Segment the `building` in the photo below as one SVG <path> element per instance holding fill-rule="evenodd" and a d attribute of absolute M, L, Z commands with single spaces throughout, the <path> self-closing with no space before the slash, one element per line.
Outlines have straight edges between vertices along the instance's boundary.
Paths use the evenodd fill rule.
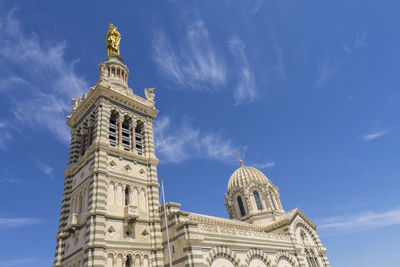
<path fill-rule="evenodd" d="M 221 218 L 181 211 L 178 203 L 169 203 L 164 206 L 160 205 L 157 167 L 158 161 L 154 152 L 153 122 L 158 112 L 155 107 L 154 89 L 145 89 L 145 98 L 135 95 L 128 85 L 129 70 L 123 63 L 119 53 L 120 34 L 111 24 L 106 38 L 108 59 L 99 65 L 99 79 L 89 93 L 75 99 L 67 123 L 71 128 L 71 139 L 68 166 L 64 173 L 65 179 L 55 257 L 53 266 L 74 267 L 88 266 L 131 267 L 169 266 L 169 252 L 173 266 L 257 267 L 261 266 L 280 267 L 330 267 L 325 250 L 321 243 L 314 224 L 298 208 L 286 213 L 281 204 L 278 189 L 263 173 L 240 162 L 240 166 L 230 177 L 225 203 L 230 219 Z M 164 211 L 167 215 L 170 249 L 168 249 Z"/>

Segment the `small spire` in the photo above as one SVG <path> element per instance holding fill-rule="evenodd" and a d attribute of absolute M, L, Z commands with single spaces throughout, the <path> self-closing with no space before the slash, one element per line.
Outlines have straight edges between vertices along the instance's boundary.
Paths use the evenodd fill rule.
<path fill-rule="evenodd" d="M 240 156 L 241 153 L 239 151 L 237 154 L 239 158 L 240 167 L 243 167 L 243 162 Z"/>

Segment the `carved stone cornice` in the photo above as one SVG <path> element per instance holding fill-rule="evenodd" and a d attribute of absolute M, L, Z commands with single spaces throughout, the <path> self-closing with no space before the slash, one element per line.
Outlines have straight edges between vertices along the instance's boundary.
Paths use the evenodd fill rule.
<path fill-rule="evenodd" d="M 262 227 L 247 223 L 233 220 L 198 214 L 190 213 L 189 216 L 189 221 L 198 223 L 200 231 L 205 232 L 224 235 L 233 236 L 251 237 L 255 238 L 276 240 L 285 241 L 290 241 L 290 236 L 273 233 L 268 233 L 264 231 Z"/>
<path fill-rule="evenodd" d="M 131 108 L 135 112 L 141 113 L 142 116 L 147 116 L 153 118 L 155 118 L 158 112 L 158 111 L 154 106 L 154 102 L 141 97 L 133 93 L 132 89 L 126 90 L 121 87 L 110 85 L 107 87 L 101 84 L 99 84 L 94 87 L 92 87 L 89 93 L 85 94 L 82 98 L 74 99 L 74 103 L 71 115 L 67 116 L 68 120 L 67 123 L 70 127 L 74 127 L 75 125 L 96 101 L 101 102 L 97 99 L 104 98 L 110 102 L 114 101 L 122 104 L 127 108 Z M 107 105 L 106 101 L 103 101 L 103 105 Z"/>

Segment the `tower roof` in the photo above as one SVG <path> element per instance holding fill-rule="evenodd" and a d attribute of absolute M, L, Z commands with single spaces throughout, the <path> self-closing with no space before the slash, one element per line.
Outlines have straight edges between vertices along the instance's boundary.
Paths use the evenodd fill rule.
<path fill-rule="evenodd" d="M 240 159 L 240 167 L 235 171 L 234 171 L 229 180 L 228 185 L 228 193 L 232 188 L 237 187 L 245 187 L 251 183 L 252 182 L 254 182 L 260 184 L 265 184 L 269 181 L 267 177 L 259 170 L 253 167 L 248 166 L 244 166 L 242 161 Z"/>

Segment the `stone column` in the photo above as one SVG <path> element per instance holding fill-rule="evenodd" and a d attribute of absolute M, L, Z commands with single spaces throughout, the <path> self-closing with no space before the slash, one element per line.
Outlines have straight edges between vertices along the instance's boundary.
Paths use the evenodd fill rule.
<path fill-rule="evenodd" d="M 101 142 L 105 144 L 109 144 L 109 122 L 111 114 L 110 109 L 108 105 L 106 100 L 102 99 L 99 100 L 99 105 L 97 113 L 97 119 L 96 124 L 97 122 L 96 133 L 96 137 L 95 142 Z"/>
<path fill-rule="evenodd" d="M 121 116 L 121 114 L 118 122 L 118 147 L 121 147 L 122 145 L 122 122 L 123 124 Z"/>
<path fill-rule="evenodd" d="M 136 152 L 136 138 L 135 134 L 136 122 L 134 122 L 136 121 L 132 122 L 130 128 L 131 126 L 131 151 Z"/>

